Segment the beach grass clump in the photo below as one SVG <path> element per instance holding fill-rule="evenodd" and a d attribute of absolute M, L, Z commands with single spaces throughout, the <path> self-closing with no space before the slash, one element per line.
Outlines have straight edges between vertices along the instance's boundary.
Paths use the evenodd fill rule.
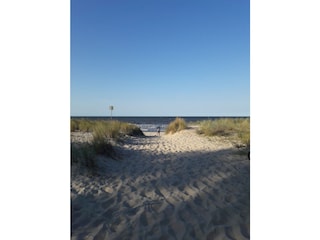
<path fill-rule="evenodd" d="M 70 128 L 71 132 L 79 131 L 84 132 L 91 132 L 94 124 L 93 122 L 88 120 L 82 119 L 71 119 L 71 123 Z"/>
<path fill-rule="evenodd" d="M 71 133 L 72 132 L 79 131 L 79 120 L 71 119 L 70 126 Z"/>
<path fill-rule="evenodd" d="M 250 119 L 248 118 L 244 119 L 237 119 L 236 122 L 236 130 L 238 134 L 238 137 L 242 143 L 249 147 L 250 147 Z"/>
<path fill-rule="evenodd" d="M 234 119 L 228 118 L 220 118 L 222 119 L 212 120 L 207 120 L 200 122 L 199 126 L 198 133 L 207 136 L 224 136 L 228 137 L 230 136 L 234 136 L 244 144 L 247 146 L 250 146 L 250 119 L 248 118 L 238 118 Z"/>
<path fill-rule="evenodd" d="M 222 119 L 212 120 L 207 120 L 200 122 L 200 128 L 198 129 L 198 133 L 201 134 L 203 134 L 207 136 L 216 136 L 214 135 L 223 136 L 227 136 L 231 134 L 234 128 L 234 123 L 233 119 L 223 118 Z"/>
<path fill-rule="evenodd" d="M 92 121 L 86 120 L 81 120 L 78 125 L 79 131 L 84 132 L 92 132 L 94 124 Z"/>
<path fill-rule="evenodd" d="M 98 121 L 94 124 L 93 129 L 93 134 L 94 138 L 99 138 L 103 137 L 111 139 L 118 139 L 118 138 L 120 135 L 121 123 L 118 121 Z"/>
<path fill-rule="evenodd" d="M 110 157 L 113 157 L 115 153 L 115 152 L 111 143 L 109 139 L 103 135 L 99 133 L 97 133 L 93 135 L 93 140 L 91 144 L 93 149 L 96 154 L 103 155 Z"/>
<path fill-rule="evenodd" d="M 89 170 L 95 170 L 97 167 L 97 156 L 101 155 L 113 158 L 114 159 L 116 155 L 114 149 L 112 145 L 108 139 L 101 135 L 95 135 L 92 142 L 80 143 L 71 143 L 71 166 L 76 165 L 82 167 L 84 167 Z"/>
<path fill-rule="evenodd" d="M 135 125 L 130 123 L 113 120 L 103 121 L 105 120 L 97 121 L 91 121 L 83 119 L 79 120 L 73 119 L 71 121 L 71 126 L 70 128 L 71 132 L 79 131 L 82 132 L 91 132 L 95 135 L 103 135 L 104 137 L 117 140 L 120 137 L 124 135 L 133 136 L 144 136 L 143 132 L 141 130 L 138 126 Z"/>
<path fill-rule="evenodd" d="M 177 117 L 174 121 L 170 122 L 167 128 L 166 129 L 165 133 L 168 134 L 172 134 L 178 132 L 187 128 L 187 124 L 186 121 L 182 118 Z"/>
<path fill-rule="evenodd" d="M 94 169 L 96 165 L 96 160 L 97 155 L 101 155 L 113 158 L 114 160 L 116 157 L 116 153 L 113 146 L 119 139 L 125 135 L 134 136 L 144 136 L 144 135 L 140 128 L 133 124 L 118 121 L 114 120 L 106 121 L 89 121 L 83 119 L 79 120 L 71 119 L 71 131 L 91 132 L 93 137 L 92 141 L 79 144 L 71 144 L 71 164 L 76 164 L 82 166 L 84 166 L 89 169 Z"/>
<path fill-rule="evenodd" d="M 93 140 L 89 142 L 77 143 L 71 143 L 71 165 L 75 165 L 79 166 L 84 167 L 89 170 L 95 170 L 97 166 L 97 155 L 101 155 L 113 158 L 115 157 L 115 152 L 109 138 L 107 138 L 104 132 L 98 130 L 100 126 L 92 126 L 93 132 Z"/>
<path fill-rule="evenodd" d="M 71 144 L 71 165 L 77 165 L 86 167 L 88 169 L 92 170 L 96 167 L 95 154 L 91 144 L 85 143 L 87 144 L 81 144 L 81 146 L 75 144 Z"/>
<path fill-rule="evenodd" d="M 140 128 L 136 125 L 124 122 L 116 121 L 98 121 L 100 122 L 96 122 L 93 128 L 93 133 L 94 137 L 99 137 L 101 138 L 102 136 L 106 138 L 117 140 L 121 137 L 126 136 L 124 135 L 131 136 L 144 136 L 144 135 Z"/>

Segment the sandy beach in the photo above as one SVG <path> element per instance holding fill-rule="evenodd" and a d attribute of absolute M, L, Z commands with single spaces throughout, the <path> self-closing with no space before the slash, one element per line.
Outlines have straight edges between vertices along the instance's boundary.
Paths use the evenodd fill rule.
<path fill-rule="evenodd" d="M 145 133 L 146 137 L 128 137 L 121 141 L 115 148 L 119 159 L 117 160 L 101 157 L 98 162 L 99 168 L 97 175 L 79 174 L 73 168 L 71 176 L 71 240 L 88 239 L 92 240 L 107 239 L 221 239 L 250 239 L 250 161 L 229 141 L 221 137 L 206 137 L 197 135 L 195 127 L 190 128 L 174 134 L 157 136 L 156 133 Z M 78 133 L 72 133 L 71 141 L 90 141 L 90 134 Z"/>

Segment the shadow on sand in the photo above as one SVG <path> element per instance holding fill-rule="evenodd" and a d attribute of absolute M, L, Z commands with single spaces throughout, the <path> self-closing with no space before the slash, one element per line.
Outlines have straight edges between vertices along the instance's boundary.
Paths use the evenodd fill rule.
<path fill-rule="evenodd" d="M 130 239 L 135 236 L 139 239 L 215 239 L 222 236 L 228 239 L 249 239 L 250 225 L 250 163 L 245 156 L 239 155 L 232 149 L 227 149 L 211 152 L 199 152 L 195 151 L 155 155 L 153 152 L 143 151 L 123 151 L 124 159 L 120 161 L 114 161 L 108 170 L 108 177 L 99 176 L 88 179 L 88 185 L 93 189 L 82 194 L 74 194 L 71 203 L 71 229 L 72 239 L 84 239 L 89 236 L 96 240 L 101 239 Z M 99 191 L 106 186 L 117 190 L 109 192 Z M 148 162 L 144 159 L 153 159 Z M 152 138 L 157 136 L 148 136 Z"/>

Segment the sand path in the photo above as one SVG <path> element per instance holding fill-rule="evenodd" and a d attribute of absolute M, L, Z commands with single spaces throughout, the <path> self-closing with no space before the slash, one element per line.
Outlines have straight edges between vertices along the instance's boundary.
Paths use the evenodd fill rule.
<path fill-rule="evenodd" d="M 121 161 L 107 160 L 101 160 L 101 169 L 99 177 L 93 177 L 77 175 L 72 176 L 71 196 L 72 204 L 71 239 L 202 239 L 249 239 L 250 225 L 250 166 L 246 156 L 238 154 L 238 150 L 234 148 L 232 144 L 219 138 L 208 138 L 196 135 L 195 129 L 191 128 L 175 134 L 158 137 L 130 138 L 126 139 L 118 149 L 121 157 Z"/>

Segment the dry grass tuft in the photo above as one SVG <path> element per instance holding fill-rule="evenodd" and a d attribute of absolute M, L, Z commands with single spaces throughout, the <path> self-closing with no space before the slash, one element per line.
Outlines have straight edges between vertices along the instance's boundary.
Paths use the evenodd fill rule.
<path fill-rule="evenodd" d="M 184 119 L 183 118 L 179 118 L 177 117 L 174 121 L 170 122 L 165 132 L 167 134 L 172 134 L 187 128 L 187 125 Z"/>
<path fill-rule="evenodd" d="M 71 119 L 71 131 L 92 132 L 93 136 L 93 140 L 91 143 L 79 144 L 75 145 L 71 144 L 71 164 L 74 164 L 86 167 L 87 169 L 91 170 L 96 168 L 96 159 L 97 155 L 102 155 L 110 157 L 116 159 L 116 154 L 113 147 L 111 143 L 113 140 L 117 141 L 123 136 L 127 135 L 132 136 L 144 136 L 144 135 L 140 128 L 135 125 L 128 123 L 117 121 L 99 121 L 77 120 Z"/>
<path fill-rule="evenodd" d="M 207 136 L 234 136 L 243 144 L 247 146 L 248 148 L 250 145 L 250 119 L 248 118 L 239 118 L 235 119 L 225 118 L 221 118 L 223 119 L 212 120 L 208 120 L 200 122 L 198 132 L 199 134 L 203 134 Z"/>

